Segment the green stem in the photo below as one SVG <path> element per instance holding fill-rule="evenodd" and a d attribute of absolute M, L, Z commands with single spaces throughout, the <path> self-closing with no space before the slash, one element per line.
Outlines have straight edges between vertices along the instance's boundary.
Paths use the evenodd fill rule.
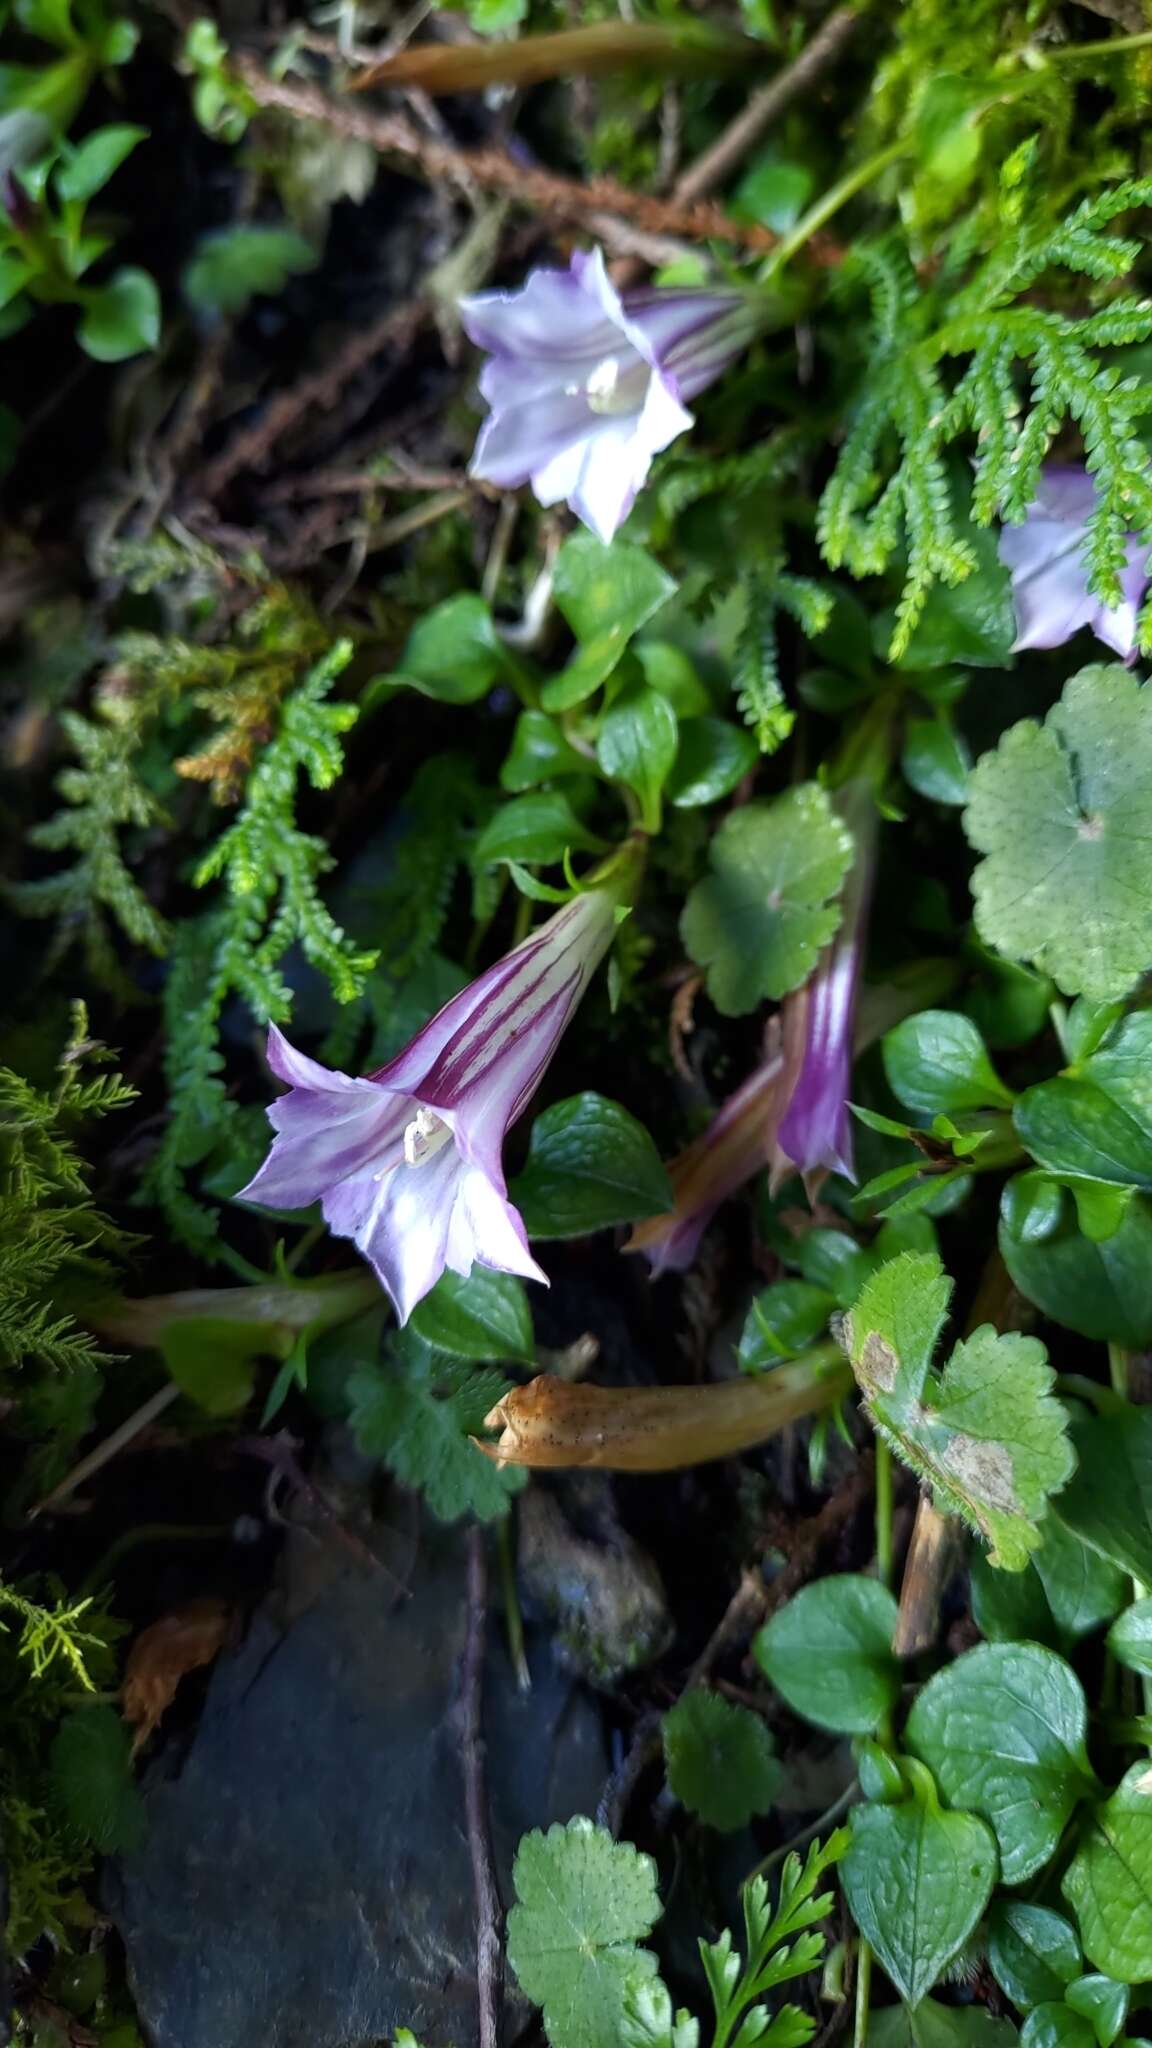
<path fill-rule="evenodd" d="M 1129 1352 L 1123 1347 L 1111 1342 L 1108 1347 L 1110 1384 L 1115 1394 L 1125 1401 L 1129 1398 Z M 1135 1738 L 1152 1748 L 1152 1676 L 1145 1674 L 1141 1676 L 1140 1688 L 1144 1711 L 1142 1730 Z M 1133 1576 L 1131 1582 L 1133 1600 L 1138 1601 L 1147 1596 L 1148 1589 L 1140 1578 Z"/>
<path fill-rule="evenodd" d="M 1142 31 L 1114 38 L 1048 49 L 1043 52 L 1042 66 L 1094 59 L 1098 57 L 1109 57 L 1152 46 L 1152 31 Z"/>
<path fill-rule="evenodd" d="M 872 1951 L 867 1941 L 861 1936 L 858 1946 L 853 2037 L 853 2048 L 865 2048 L 868 2034 L 872 1965 Z"/>
<path fill-rule="evenodd" d="M 531 1692 L 531 1678 L 526 1655 L 523 1618 L 518 1595 L 511 1535 L 511 1515 L 506 1515 L 497 1527 L 497 1546 L 508 1650 L 520 1693 Z"/>
<path fill-rule="evenodd" d="M 115 1539 L 82 1581 L 78 1589 L 78 1598 L 94 1595 L 98 1588 L 109 1580 L 113 1569 L 125 1555 L 139 1546 L 164 1543 L 226 1542 L 231 1534 L 231 1525 L 226 1523 L 190 1525 L 183 1524 L 149 1523 L 124 1532 Z"/>
<path fill-rule="evenodd" d="M 774 277 L 780 270 L 840 208 L 910 150 L 911 142 L 902 138 L 866 159 L 825 192 L 802 217 L 790 233 L 786 235 L 769 257 L 761 274 L 762 283 Z"/>
<path fill-rule="evenodd" d="M 893 1474 L 891 1449 L 878 1435 L 875 1444 L 875 1538 L 877 1575 L 881 1584 L 890 1589 L 893 1577 Z"/>

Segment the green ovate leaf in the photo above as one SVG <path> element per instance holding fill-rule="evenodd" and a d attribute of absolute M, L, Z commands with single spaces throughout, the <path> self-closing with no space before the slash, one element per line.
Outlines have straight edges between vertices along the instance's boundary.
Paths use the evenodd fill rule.
<path fill-rule="evenodd" d="M 701 716 L 686 719 L 680 727 L 678 749 L 665 791 L 675 808 L 689 809 L 712 803 L 729 794 L 757 762 L 759 751 L 754 736 L 745 729 L 717 717 Z"/>
<path fill-rule="evenodd" d="M 1024 2011 L 1043 2003 L 1061 2000 L 1066 1986 L 1081 1972 L 1081 1949 L 1074 1929 L 1064 1917 L 1049 1909 L 1017 1900 L 997 1899 L 988 1918 L 988 1957 L 995 1979 L 1007 1996 Z"/>
<path fill-rule="evenodd" d="M 559 864 L 569 850 L 600 851 L 603 843 L 582 825 L 566 795 L 560 790 L 540 790 L 514 798 L 498 808 L 478 835 L 471 857 L 475 869 L 499 863 L 513 862 L 529 866 Z"/>
<path fill-rule="evenodd" d="M 64 201 L 85 203 L 101 190 L 121 164 L 148 135 L 147 129 L 129 124 L 115 124 L 96 130 L 72 151 L 56 170 L 54 181 L 56 192 Z"/>
<path fill-rule="evenodd" d="M 711 1826 L 726 1832 L 745 1826 L 753 1815 L 769 1811 L 784 1776 L 768 1728 L 760 1716 L 700 1687 L 690 1688 L 664 1717 L 662 1733 L 669 1787 L 682 1804 Z"/>
<path fill-rule="evenodd" d="M 883 1266 L 867 1283 L 845 1323 L 845 1340 L 869 1415 L 880 1433 L 930 1486 L 946 1509 L 958 1514 L 989 1543 L 992 1563 L 1020 1570 L 1039 1541 L 1039 1526 L 1049 1499 L 1067 1480 L 1073 1464 L 1064 1411 L 1051 1393 L 1053 1376 L 1040 1341 L 1013 1333 L 1001 1335 L 985 1324 L 956 1347 L 942 1372 L 932 1369 L 932 1357 L 952 1286 L 935 1254 L 904 1254 Z"/>
<path fill-rule="evenodd" d="M 770 803 L 752 803 L 728 815 L 710 845 L 712 873 L 691 890 L 681 921 L 681 935 L 692 958 L 705 970 L 709 995 L 724 1015 L 744 1015 L 766 997 L 779 999 L 806 979 L 841 923 L 841 908 L 834 900 L 852 859 L 852 838 L 822 787 L 810 782 L 790 790 Z"/>
<path fill-rule="evenodd" d="M 999 1245 L 1011 1278 L 1022 1294 L 1046 1315 L 1088 1338 L 1135 1348 L 1152 1340 L 1152 1202 L 1138 1193 L 1126 1204 L 1116 1228 L 1098 1240 L 1087 1235 L 1071 1198 L 1039 1175 L 1019 1175 L 1007 1184 L 1002 1198 Z M 1039 1198 L 1031 1191 L 1040 1182 Z"/>
<path fill-rule="evenodd" d="M 1123 2026 L 1128 2013 L 1129 1997 L 1128 1987 L 1101 1973 L 1093 1973 L 1078 1978 L 1065 1990 L 1065 2002 L 1072 2010 L 1090 2023 L 1095 2037 L 1096 2048 L 1110 2048 Z"/>
<path fill-rule="evenodd" d="M 569 536 L 557 555 L 553 588 L 557 605 L 580 645 L 565 671 L 544 685 L 541 700 L 545 711 L 563 711 L 582 703 L 612 674 L 631 639 L 676 589 L 674 582 L 647 551 L 621 539 L 606 545 L 585 532 Z"/>
<path fill-rule="evenodd" d="M 1085 1421 L 1073 1431 L 1078 1469 L 1056 1505 L 1058 1518 L 1082 1540 L 1143 1583 L 1152 1582 L 1152 1408 L 1138 1408 Z"/>
<path fill-rule="evenodd" d="M 1107 1645 L 1113 1656 L 1126 1667 L 1147 1676 L 1152 1676 L 1152 1597 L 1145 1597 L 1132 1605 L 1115 1621 L 1107 1636 Z"/>
<path fill-rule="evenodd" d="M 759 1631 L 753 1647 L 757 1662 L 796 1713 L 815 1724 L 840 1733 L 863 1735 L 877 1730 L 895 1707 L 900 1691 L 900 1668 L 891 1647 L 899 1609 L 891 1593 L 876 1581 L 855 1575 L 832 1575 L 804 1588 Z"/>
<path fill-rule="evenodd" d="M 520 713 L 509 751 L 500 772 L 501 787 L 511 793 L 522 793 L 556 777 L 588 773 L 589 762 L 565 737 L 559 724 L 542 711 L 528 708 Z M 487 681 L 475 693 L 482 696 L 487 687 Z M 482 661 L 477 664 L 478 673 L 483 665 Z"/>
<path fill-rule="evenodd" d="M 904 1020 L 885 1036 L 883 1047 L 884 1068 L 891 1089 L 905 1106 L 920 1115 L 954 1114 L 988 1108 L 1009 1108 L 1014 1097 L 995 1072 L 976 1026 L 963 1013 L 927 1009 Z"/>
<path fill-rule="evenodd" d="M 508 1388 L 502 1375 L 492 1370 L 479 1371 L 460 1358 L 444 1358 L 407 1338 L 396 1345 L 390 1362 L 354 1370 L 348 1381 L 351 1429 L 361 1449 L 380 1460 L 401 1484 L 421 1492 L 434 1516 L 448 1523 L 470 1514 L 485 1522 L 506 1513 L 511 1495 L 521 1490 L 529 1475 L 520 1467 L 499 1467 L 479 1452 L 470 1439 L 482 1429 L 486 1417 Z"/>
<path fill-rule="evenodd" d="M 1076 1803 L 1096 1784 L 1086 1754 L 1087 1710 L 1082 1688 L 1073 1670 L 1052 1652 L 1033 1644 L 986 1644 L 970 1651 L 929 1681 L 913 1706 L 904 1737 L 909 1750 L 929 1766 L 949 1802 L 982 1815 L 996 1831 L 1003 1882 L 1017 1886 L 1041 1868 L 1053 1852 Z"/>
<path fill-rule="evenodd" d="M 983 1556 L 972 1558 L 971 1583 L 974 1616 L 983 1634 L 991 1641 L 1033 1640 L 1057 1649 L 1077 1643 L 1117 1615 L 1127 1599 L 1127 1579 L 1117 1566 L 1088 1546 L 1053 1514 L 1049 1513 L 1041 1524 L 1041 1540 L 1024 1571 L 1007 1574 L 990 1567 Z"/>
<path fill-rule="evenodd" d="M 842 1867 L 843 1886 L 854 1919 L 902 1998 L 914 2007 L 936 1983 L 969 1936 L 983 1912 L 995 1881 L 997 1863 L 995 1840 L 987 1825 L 974 1815 L 943 1811 L 928 1788 L 898 1804 L 857 1807 L 852 1817 L 850 1846 Z"/>
<path fill-rule="evenodd" d="M 650 832 L 659 831 L 661 819 L 661 794 L 676 757 L 678 738 L 677 715 L 663 694 L 643 683 L 633 687 L 617 698 L 599 725 L 598 756 L 602 770 L 612 780 L 624 783 L 639 798 L 643 827 Z"/>
<path fill-rule="evenodd" d="M 1093 665 L 1073 677 L 1043 724 L 1028 718 L 1009 729 L 995 750 L 983 756 L 973 768 L 964 825 L 971 843 L 986 856 L 973 876 L 977 928 L 987 943 L 1052 975 L 1062 990 L 1108 1001 L 1123 996 L 1152 963 L 1152 842 L 1144 828 L 1152 801 L 1152 695 L 1121 665 Z"/>
<path fill-rule="evenodd" d="M 837 1301 L 830 1293 L 803 1280 L 790 1279 L 775 1283 L 762 1291 L 753 1302 L 745 1322 L 738 1348 L 739 1363 L 744 1371 L 764 1371 L 785 1357 L 793 1357 L 812 1343 L 825 1331 Z"/>
<path fill-rule="evenodd" d="M 422 1341 L 451 1356 L 474 1362 L 532 1361 L 534 1357 L 532 1322 L 523 1282 L 513 1276 L 475 1265 L 467 1278 L 448 1270 L 412 1313 L 409 1328 Z"/>
<path fill-rule="evenodd" d="M 1045 2003 L 1035 2008 L 1028 2016 L 1021 2030 L 1021 2048 L 1095 2048 L 1095 2036 L 1091 2024 L 1062 2001 Z"/>
<path fill-rule="evenodd" d="M 572 1238 L 666 1212 L 673 1206 L 672 1188 L 656 1147 L 644 1127 L 620 1105 L 590 1091 L 550 1106 L 533 1123 L 526 1166 L 510 1187 L 510 1199 L 520 1211 L 530 1238 Z"/>
<path fill-rule="evenodd" d="M 157 346 L 160 329 L 160 304 L 158 290 L 152 278 L 141 269 L 123 268 L 114 274 L 108 283 L 85 295 L 85 309 L 78 330 L 78 339 L 85 352 L 99 362 L 117 362 Z"/>
<path fill-rule="evenodd" d="M 656 1957 L 636 1945 L 648 1935 L 661 1912 L 653 1861 L 582 1816 L 530 1834 L 521 1840 L 512 1871 L 516 1899 L 507 1921 L 507 1957 L 526 1996 L 542 2008 L 551 2048 L 601 2048 L 619 2038 L 623 2007 L 632 1988 L 656 1973 Z"/>
<path fill-rule="evenodd" d="M 475 703 L 487 695 L 504 668 L 504 656 L 487 603 L 479 594 L 465 591 L 431 608 L 415 625 L 406 642 L 394 681 L 409 683 L 423 694 L 442 702 L 459 705 Z"/>
<path fill-rule="evenodd" d="M 264 226 L 238 224 L 205 238 L 181 275 L 186 298 L 199 310 L 213 314 L 240 314 L 255 296 L 278 294 L 291 276 L 312 270 L 318 261 L 317 253 L 296 230 L 285 226 Z"/>
<path fill-rule="evenodd" d="M 1152 1769 L 1147 1758 L 1132 1767 L 1112 1796 L 1099 1807 L 1063 1879 L 1063 1891 L 1076 1912 L 1085 1953 L 1097 1968 L 1123 1984 L 1142 1984 L 1152 1979 Z"/>
<path fill-rule="evenodd" d="M 1015 1105 L 1014 1120 L 1022 1142 L 1041 1165 L 1056 1173 L 1152 1190 L 1152 1014 L 1143 1011 L 1125 1019 L 1109 1032 L 1097 1050 L 1082 1058 L 1075 1075 L 1063 1075 L 1024 1091 Z"/>
<path fill-rule="evenodd" d="M 971 760 L 966 745 L 949 722 L 935 718 L 910 719 L 905 730 L 901 767 L 906 780 L 921 795 L 933 801 L 951 806 L 962 806 L 967 800 Z"/>

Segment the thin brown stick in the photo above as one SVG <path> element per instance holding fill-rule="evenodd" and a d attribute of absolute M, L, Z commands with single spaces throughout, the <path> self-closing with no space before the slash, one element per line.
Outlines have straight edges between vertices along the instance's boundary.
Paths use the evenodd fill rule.
<path fill-rule="evenodd" d="M 258 420 L 235 436 L 220 453 L 195 476 L 192 487 L 197 495 L 211 501 L 217 499 L 239 474 L 261 468 L 278 442 L 310 412 L 330 410 L 342 397 L 349 382 L 377 356 L 390 347 L 401 353 L 409 348 L 430 316 L 430 306 L 421 298 L 391 308 L 368 326 L 353 332 L 325 367 L 309 374 L 272 399 Z"/>
<path fill-rule="evenodd" d="M 796 58 L 763 87 L 751 95 L 742 110 L 716 140 L 677 180 L 671 194 L 676 203 L 687 205 L 700 201 L 723 184 L 759 139 L 789 105 L 811 87 L 843 52 L 861 19 L 855 7 L 840 6 L 831 13 Z"/>
<path fill-rule="evenodd" d="M 477 1981 L 479 2048 L 498 2048 L 502 2037 L 504 1966 L 502 1935 L 503 1911 L 498 1889 L 490 1833 L 485 1782 L 485 1746 L 482 1728 L 482 1699 L 488 1596 L 488 1575 L 484 1531 L 477 1525 L 469 1529 L 467 1543 L 467 1621 L 458 1710 L 467 1831 L 476 1909 Z"/>
<path fill-rule="evenodd" d="M 241 56 L 235 61 L 244 83 L 257 103 L 321 125 L 414 164 L 429 182 L 472 180 L 479 187 L 508 194 L 515 202 L 558 219 L 583 222 L 598 214 L 616 215 L 653 234 L 679 236 L 694 241 L 716 239 L 764 252 L 776 247 L 780 237 L 762 225 L 732 220 L 721 207 L 702 202 L 688 204 L 635 192 L 604 176 L 578 181 L 524 163 L 495 147 L 465 150 L 422 133 L 401 114 L 376 112 L 336 100 L 316 87 L 271 79 L 251 57 Z M 831 265 L 841 261 L 842 250 L 825 237 L 814 237 L 808 248 L 816 261 Z"/>

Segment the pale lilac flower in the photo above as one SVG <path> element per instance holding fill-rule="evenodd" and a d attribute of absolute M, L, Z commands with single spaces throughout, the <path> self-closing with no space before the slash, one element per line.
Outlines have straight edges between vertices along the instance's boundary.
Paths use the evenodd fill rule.
<path fill-rule="evenodd" d="M 775 1018 L 770 1024 L 764 1061 L 721 1107 L 703 1134 L 667 1165 L 676 1203 L 672 1210 L 636 1225 L 624 1249 L 646 1253 L 654 1274 L 690 1268 L 705 1230 L 719 1206 L 776 1158 L 776 1132 L 798 1070 L 802 1049 L 795 1039 L 783 1036 Z"/>
<path fill-rule="evenodd" d="M 332 1233 L 352 1239 L 374 1269 L 403 1323 L 447 1268 L 465 1277 L 474 1264 L 547 1282 L 530 1253 L 522 1219 L 508 1200 L 501 1155 L 505 1132 L 530 1099 L 613 933 L 616 896 L 610 888 L 592 888 L 566 904 L 555 916 L 444 1006 L 397 1057 L 368 1077 L 358 1079 L 330 1070 L 295 1050 L 275 1026 L 269 1027 L 268 1058 L 273 1072 L 290 1087 L 267 1112 L 277 1134 L 267 1160 L 242 1196 L 276 1208 L 302 1208 L 318 1200 Z"/>
<path fill-rule="evenodd" d="M 851 1115 L 848 1104 L 855 1037 L 855 1015 L 873 878 L 877 819 L 871 787 L 865 780 L 848 784 L 836 794 L 836 807 L 853 833 L 854 859 L 842 894 L 842 922 L 834 939 L 823 952 L 809 981 L 786 999 L 784 1007 L 804 1045 L 803 1063 L 778 1130 L 778 1158 L 772 1173 L 776 1184 L 785 1178 L 788 1165 L 798 1169 L 807 1182 L 829 1170 L 855 1181 Z"/>
<path fill-rule="evenodd" d="M 1085 625 L 1129 664 L 1137 657 L 1139 613 L 1148 584 L 1148 543 L 1131 533 L 1121 580 L 1123 602 L 1111 608 L 1089 590 L 1085 561 L 1086 523 L 1097 502 L 1094 478 L 1082 467 L 1050 465 L 1042 472 L 1037 495 L 1021 526 L 1003 526 L 999 540 L 999 559 L 1010 571 L 1018 632 L 1013 651 L 1061 646 Z"/>
<path fill-rule="evenodd" d="M 460 300 L 466 333 L 490 358 L 480 375 L 480 392 L 491 409 L 472 458 L 471 474 L 506 489 L 530 482 L 539 502 L 547 507 L 563 499 L 594 534 L 607 543 L 626 517 L 655 457 L 694 422 L 685 404 L 717 378 L 751 338 L 757 324 L 748 299 L 740 293 L 651 288 L 618 294 L 608 277 L 600 250 L 573 254 L 569 270 L 539 269 L 515 292 L 488 292 Z"/>

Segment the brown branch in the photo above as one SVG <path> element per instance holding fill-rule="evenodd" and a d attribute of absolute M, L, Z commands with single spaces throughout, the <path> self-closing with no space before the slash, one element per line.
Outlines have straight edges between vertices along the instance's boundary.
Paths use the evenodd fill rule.
<path fill-rule="evenodd" d="M 721 240 L 764 253 L 775 247 L 781 238 L 760 224 L 735 221 L 721 207 L 703 202 L 687 203 L 634 192 L 605 176 L 578 181 L 524 163 L 496 147 L 467 150 L 420 132 L 405 116 L 347 105 L 313 86 L 275 81 L 251 57 L 241 56 L 235 61 L 244 83 L 258 104 L 326 126 L 349 138 L 364 141 L 383 154 L 411 162 L 429 182 L 470 180 L 478 187 L 504 193 L 517 203 L 560 220 L 586 222 L 597 214 L 615 215 L 652 234 L 678 236 L 694 241 Z M 841 260 L 841 248 L 823 237 L 814 237 L 808 248 L 816 261 L 832 266 Z"/>
<path fill-rule="evenodd" d="M 367 327 L 354 331 L 325 367 L 308 375 L 273 398 L 255 423 L 238 434 L 193 478 L 191 490 L 209 501 L 217 500 L 238 474 L 261 468 L 278 442 L 310 412 L 331 410 L 341 399 L 349 382 L 389 346 L 399 353 L 408 349 L 431 315 L 427 301 L 418 299 L 394 306 Z"/>
<path fill-rule="evenodd" d="M 810 88 L 847 45 L 861 18 L 854 7 L 840 6 L 831 13 L 794 61 L 750 97 L 741 111 L 713 144 L 689 166 L 673 187 L 672 199 L 684 205 L 700 201 L 723 183 L 770 126 L 793 101 Z"/>
<path fill-rule="evenodd" d="M 485 1746 L 482 1729 L 482 1699 L 488 1592 L 487 1562 L 484 1530 L 476 1524 L 467 1533 L 467 1621 L 458 1710 L 458 1718 L 464 1785 L 467 1833 L 476 1908 L 477 1978 L 479 2048 L 499 2048 L 502 2035 L 504 1968 L 502 1936 L 503 1912 L 496 1879 L 489 1825 L 485 1780 Z"/>

